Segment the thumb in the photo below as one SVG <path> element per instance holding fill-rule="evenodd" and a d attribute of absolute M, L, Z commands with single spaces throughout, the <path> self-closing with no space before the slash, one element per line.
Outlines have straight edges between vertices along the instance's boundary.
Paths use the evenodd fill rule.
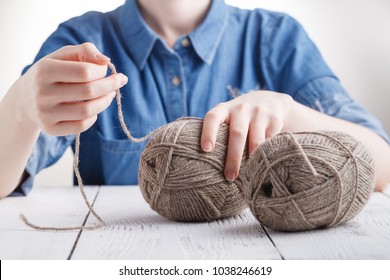
<path fill-rule="evenodd" d="M 85 62 L 93 63 L 101 65 L 106 65 L 110 62 L 110 58 L 104 55 L 98 50 L 94 44 L 88 42 L 80 45 L 70 46 L 66 46 L 48 55 L 47 57 L 54 59 L 70 61 Z"/>

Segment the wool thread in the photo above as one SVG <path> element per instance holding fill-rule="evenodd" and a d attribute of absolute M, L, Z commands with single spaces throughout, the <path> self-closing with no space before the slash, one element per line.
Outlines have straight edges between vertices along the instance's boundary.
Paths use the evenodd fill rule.
<path fill-rule="evenodd" d="M 352 137 L 342 132 L 327 132 L 318 132 L 281 133 L 261 145 L 254 153 L 249 161 L 243 175 L 245 193 L 252 213 L 262 224 L 274 229 L 285 231 L 298 231 L 332 227 L 352 219 L 364 206 L 373 191 L 375 174 L 375 165 L 372 157 L 365 146 Z"/>
<path fill-rule="evenodd" d="M 57 227 L 41 226 L 31 223 L 28 219 L 24 214 L 20 214 L 20 219 L 28 226 L 36 230 L 47 231 L 60 231 L 83 230 L 91 230 L 100 228 L 107 225 L 106 223 L 95 211 L 92 204 L 89 201 L 86 195 L 84 187 L 82 178 L 78 166 L 79 162 L 80 140 L 80 133 L 77 133 L 75 141 L 75 151 L 73 165 L 74 172 L 78 183 L 79 189 L 82 195 L 84 201 L 86 205 L 89 210 L 89 214 L 92 214 L 98 221 L 98 223 L 90 226 L 85 226 Z M 115 91 L 117 95 L 115 96 L 118 109 L 118 116 L 120 123 L 122 129 L 130 141 L 137 143 L 143 142 L 151 137 L 158 129 L 149 133 L 145 136 L 141 138 L 136 138 L 132 136 L 125 123 L 122 109 L 121 98 L 121 94 L 119 88 Z M 118 73 L 114 65 L 111 62 L 107 65 L 113 75 Z"/>
<path fill-rule="evenodd" d="M 21 214 L 20 217 L 23 222 L 28 226 L 36 230 L 45 231 L 64 231 L 81 230 L 88 229 L 90 230 L 97 229 L 106 225 L 105 221 L 96 213 L 89 201 L 86 195 L 81 176 L 78 167 L 79 160 L 80 142 L 80 134 L 77 134 L 75 144 L 75 152 L 73 166 L 74 170 L 78 183 L 80 191 L 82 195 L 84 201 L 90 212 L 89 211 L 88 217 L 90 213 L 95 216 L 99 223 L 94 225 L 88 226 L 79 226 L 61 227 L 41 226 L 34 224 L 29 221 L 25 215 Z"/>
<path fill-rule="evenodd" d="M 202 151 L 199 140 L 204 120 L 197 118 L 181 118 L 166 126 L 155 134 L 145 148 L 141 156 L 138 175 L 138 181 L 141 192 L 152 209 L 171 220 L 189 222 L 201 222 L 224 218 L 239 214 L 248 206 L 243 194 L 240 175 L 232 183 L 225 178 L 224 171 L 228 141 L 228 125 L 224 124 L 220 126 L 213 151 L 207 153 Z M 242 160 L 243 166 L 248 157 L 244 156 Z M 244 155 L 248 154 L 246 148 Z"/>
<path fill-rule="evenodd" d="M 362 209 L 373 191 L 375 172 L 373 160 L 367 149 L 358 141 L 345 133 L 337 132 L 316 132 L 282 133 L 265 142 L 248 158 L 245 150 L 238 178 L 233 182 L 227 181 L 223 174 L 225 163 L 229 132 L 228 125 L 222 124 L 219 130 L 216 145 L 211 153 L 202 152 L 199 141 L 203 123 L 203 119 L 191 118 L 182 118 L 161 127 L 140 138 L 133 137 L 125 124 L 122 108 L 120 92 L 118 88 L 116 95 L 120 125 L 129 140 L 138 144 L 151 138 L 141 156 L 138 176 L 139 186 L 143 196 L 153 210 L 172 220 L 192 222 L 209 221 L 238 214 L 249 205 L 250 210 L 259 222 L 273 229 L 287 231 L 297 231 L 331 227 L 350 220 Z M 105 222 L 95 211 L 92 204 L 88 201 L 78 167 L 80 143 L 80 134 L 77 133 L 75 143 L 74 170 L 83 199 L 91 214 L 98 220 L 98 224 L 68 227 L 50 227 L 33 224 L 22 213 L 20 217 L 25 224 L 33 229 L 45 231 L 59 231 L 95 229 L 105 226 Z M 117 73 L 114 65 L 110 63 L 108 67 L 113 75 Z"/>

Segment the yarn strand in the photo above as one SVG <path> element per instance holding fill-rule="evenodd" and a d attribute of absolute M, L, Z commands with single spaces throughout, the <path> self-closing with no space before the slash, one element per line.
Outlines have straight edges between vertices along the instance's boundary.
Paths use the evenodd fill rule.
<path fill-rule="evenodd" d="M 136 138 L 132 136 L 130 131 L 128 129 L 125 122 L 123 113 L 122 109 L 121 98 L 122 97 L 119 89 L 117 89 L 116 92 L 116 99 L 118 110 L 118 116 L 123 132 L 125 133 L 129 140 L 135 143 L 140 143 L 145 141 L 149 139 L 156 131 L 153 131 L 148 134 L 147 135 L 140 138 Z M 114 64 L 110 63 L 109 62 L 108 67 L 111 70 L 112 74 L 117 74 L 116 68 L 115 68 Z"/>
<path fill-rule="evenodd" d="M 141 157 L 138 177 L 140 190 L 151 208 L 167 218 L 178 221 L 208 221 L 239 214 L 248 204 L 256 219 L 266 226 L 279 230 L 294 231 L 335 226 L 352 218 L 360 211 L 368 199 L 373 189 L 375 171 L 373 159 L 364 146 L 349 135 L 339 132 L 312 132 L 280 133 L 262 144 L 248 159 L 243 158 L 244 169 L 234 182 L 228 182 L 224 176 L 223 171 L 229 133 L 228 125 L 221 126 L 213 153 L 204 153 L 200 148 L 199 139 L 203 123 L 203 119 L 181 118 L 170 124 L 159 128 L 140 138 L 134 138 L 126 125 L 121 102 L 121 94 L 118 88 L 115 96 L 118 109 L 118 116 L 121 127 L 130 142 L 139 143 L 153 137 L 146 147 Z M 108 225 L 95 211 L 92 204 L 88 201 L 79 169 L 80 143 L 80 133 L 75 138 L 74 172 L 81 194 L 89 211 L 82 226 L 60 227 L 46 227 L 33 224 L 24 215 L 20 215 L 21 220 L 31 228 L 44 231 L 61 231 L 95 229 Z M 90 214 L 97 219 L 98 223 L 91 225 L 85 225 Z M 118 73 L 111 62 L 108 66 L 112 74 Z"/>
<path fill-rule="evenodd" d="M 92 205 L 89 201 L 85 192 L 82 178 L 78 167 L 79 163 L 80 143 L 80 133 L 77 133 L 75 141 L 75 150 L 73 166 L 74 172 L 78 183 L 79 189 L 81 193 L 86 206 L 89 210 L 89 213 L 93 215 L 98 221 L 98 223 L 90 226 L 81 226 L 59 227 L 53 227 L 41 226 L 31 223 L 28 219 L 24 214 L 20 214 L 20 218 L 24 223 L 26 225 L 36 230 L 45 231 L 62 231 L 83 230 L 87 229 L 88 230 L 98 229 L 107 225 L 105 221 L 97 214 Z M 124 119 L 121 101 L 121 94 L 119 88 L 114 92 L 116 92 L 116 101 L 118 109 L 118 116 L 122 129 L 126 135 L 129 140 L 135 143 L 140 143 L 150 138 L 157 130 L 151 132 L 144 137 L 138 138 L 133 137 L 127 127 Z M 117 74 L 115 66 L 111 62 L 106 66 L 111 70 L 111 74 Z"/>
<path fill-rule="evenodd" d="M 84 201 L 91 214 L 97 219 L 99 223 L 94 225 L 88 226 L 81 226 L 59 227 L 53 227 L 41 226 L 34 224 L 29 221 L 25 215 L 21 214 L 20 217 L 23 222 L 28 226 L 34 229 L 42 231 L 63 231 L 82 230 L 86 229 L 91 230 L 100 228 L 106 225 L 105 221 L 96 213 L 88 199 L 84 188 L 82 178 L 79 171 L 78 165 L 79 161 L 80 141 L 80 133 L 76 134 L 75 148 L 75 152 L 73 166 L 76 178 L 77 178 L 79 189 L 82 195 Z"/>

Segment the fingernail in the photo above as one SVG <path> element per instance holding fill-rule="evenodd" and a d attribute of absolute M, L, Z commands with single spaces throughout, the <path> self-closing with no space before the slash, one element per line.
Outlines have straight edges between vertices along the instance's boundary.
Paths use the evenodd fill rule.
<path fill-rule="evenodd" d="M 205 152 L 209 152 L 212 151 L 213 147 L 212 143 L 211 142 L 207 140 L 207 142 L 206 140 L 203 144 L 203 149 Z"/>
<path fill-rule="evenodd" d="M 227 170 L 226 175 L 226 179 L 229 181 L 234 181 L 236 177 L 236 172 L 233 170 Z"/>
<path fill-rule="evenodd" d="M 100 53 L 99 53 L 95 55 L 96 59 L 106 61 L 110 61 L 110 58 Z"/>
<path fill-rule="evenodd" d="M 112 100 L 113 99 L 116 97 L 116 92 L 112 92 L 110 96 Z"/>
<path fill-rule="evenodd" d="M 122 74 L 121 75 L 121 84 L 122 86 L 126 84 L 127 84 L 128 80 L 127 76 L 126 76 Z"/>

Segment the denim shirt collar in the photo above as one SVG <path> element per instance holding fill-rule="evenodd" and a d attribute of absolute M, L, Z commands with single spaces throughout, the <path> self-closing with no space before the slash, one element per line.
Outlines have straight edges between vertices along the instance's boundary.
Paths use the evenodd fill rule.
<path fill-rule="evenodd" d="M 196 52 L 201 59 L 208 64 L 211 64 L 216 52 L 223 35 L 225 29 L 227 25 L 229 13 L 228 12 L 228 8 L 223 0 L 213 0 L 211 6 L 207 15 L 203 22 L 192 32 L 189 35 L 191 41 Z"/>
<path fill-rule="evenodd" d="M 148 25 L 143 18 L 139 10 L 136 0 L 127 0 L 122 9 L 119 20 L 120 29 L 125 41 L 125 43 L 132 57 L 140 70 L 143 69 L 156 41 L 160 38 Z M 192 32 L 188 35 L 195 51 L 202 60 L 208 64 L 211 64 L 227 24 L 228 14 L 228 10 L 224 0 L 213 0 L 207 15 L 201 24 Z"/>

